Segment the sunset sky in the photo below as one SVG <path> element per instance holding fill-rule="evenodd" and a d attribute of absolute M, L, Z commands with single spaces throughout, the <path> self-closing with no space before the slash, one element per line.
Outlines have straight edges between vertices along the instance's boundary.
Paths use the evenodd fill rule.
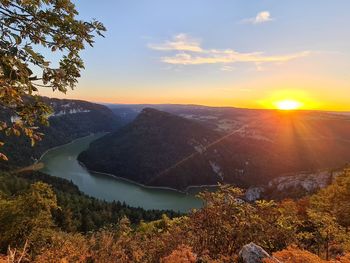
<path fill-rule="evenodd" d="M 296 100 L 301 109 L 350 110 L 350 0 L 216 0 L 115 0 L 85 0 L 75 2 L 82 18 L 86 19 L 95 18 L 103 22 L 107 28 L 106 37 L 97 39 L 94 48 L 87 48 L 82 55 L 86 66 L 76 90 L 61 96 L 45 91 L 41 94 L 55 97 L 76 98 L 99 102 L 122 103 L 172 103 L 259 108 L 276 108 L 277 103 L 282 100 Z"/>

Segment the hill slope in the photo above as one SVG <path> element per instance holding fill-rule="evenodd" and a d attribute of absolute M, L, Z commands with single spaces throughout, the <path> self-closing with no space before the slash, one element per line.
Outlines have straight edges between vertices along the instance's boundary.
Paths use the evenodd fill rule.
<path fill-rule="evenodd" d="M 193 162 L 189 162 L 191 166 L 175 165 L 183 163 L 194 154 L 204 152 L 205 146 L 219 138 L 219 134 L 204 126 L 194 121 L 188 120 L 171 114 L 148 108 L 143 110 L 139 116 L 132 123 L 116 132 L 107 135 L 91 144 L 89 149 L 81 154 L 78 158 L 81 161 L 90 169 L 103 172 L 110 173 L 148 185 L 156 185 L 169 186 L 181 189 L 189 185 L 206 184 L 214 184 L 219 181 L 221 181 L 220 172 L 215 170 L 214 163 L 210 164 L 209 157 L 203 154 Z"/>
<path fill-rule="evenodd" d="M 243 118 L 243 114 L 238 114 L 237 119 L 243 120 L 228 131 L 219 131 L 211 125 L 214 121 L 202 121 L 185 118 L 153 109 L 145 109 L 133 122 L 119 131 L 108 135 L 92 143 L 90 148 L 79 156 L 79 160 L 83 162 L 89 169 L 102 172 L 110 173 L 148 185 L 157 186 L 165 186 L 182 189 L 192 185 L 202 185 L 215 184 L 219 182 L 231 183 L 241 187 L 245 187 L 264 184 L 276 177 L 290 173 L 298 173 L 302 171 L 307 171 L 311 172 L 323 169 L 340 167 L 350 160 L 350 141 L 346 131 L 350 131 L 350 122 L 337 116 L 317 112 L 281 113 L 270 111 L 252 111 L 247 113 L 249 121 Z"/>
<path fill-rule="evenodd" d="M 102 105 L 78 100 L 66 100 L 43 98 L 43 100 L 53 108 L 54 112 L 49 119 L 50 126 L 46 127 L 40 127 L 40 129 L 45 135 L 42 141 L 38 142 L 35 147 L 31 147 L 29 141 L 23 137 L 9 137 L 3 138 L 4 134 L 0 134 L 0 139 L 6 142 L 5 146 L 0 150 L 9 156 L 9 162 L 0 161 L 0 167 L 5 168 L 15 166 L 23 166 L 31 164 L 34 160 L 40 157 L 47 149 L 70 142 L 74 139 L 94 133 L 99 132 L 108 132 L 113 131 L 121 126 L 119 118 L 113 114 L 111 110 Z M 0 113 L 0 119 L 9 122 L 16 120 L 16 116 L 13 116 L 8 112 L 3 109 Z"/>

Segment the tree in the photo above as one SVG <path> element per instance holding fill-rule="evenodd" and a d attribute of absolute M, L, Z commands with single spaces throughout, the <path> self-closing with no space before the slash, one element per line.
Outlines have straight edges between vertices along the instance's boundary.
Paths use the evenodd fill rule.
<path fill-rule="evenodd" d="M 32 184 L 26 192 L 14 198 L 0 198 L 0 230 L 1 234 L 0 241 L 0 250 L 6 250 L 9 245 L 16 247 L 17 246 L 22 246 L 26 240 L 37 249 L 43 246 L 52 234 L 52 232 L 54 225 L 52 217 L 52 211 L 58 209 L 56 197 L 50 186 L 39 181 L 38 183 Z"/>
<path fill-rule="evenodd" d="M 24 134 L 30 138 L 33 144 L 43 136 L 37 129 L 38 124 L 48 124 L 48 117 L 51 111 L 50 107 L 41 101 L 38 92 L 40 88 L 50 88 L 54 91 L 65 92 L 70 88 L 74 88 L 80 75 L 80 70 L 84 68 L 83 62 L 79 55 L 86 45 L 92 46 L 97 35 L 101 36 L 105 28 L 102 23 L 94 20 L 89 22 L 77 19 L 78 12 L 71 0 L 0 0 L 0 110 L 9 112 L 10 116 L 15 116 L 15 121 L 0 121 L 0 130 L 8 135 L 17 135 Z M 36 50 L 42 50 L 46 49 L 58 55 L 59 61 L 56 66 Z M 5 155 L 0 153 L 0 159 L 8 159 Z M 0 142 L 0 147 L 5 143 Z"/>
<path fill-rule="evenodd" d="M 293 211 L 291 202 L 282 204 L 282 205 L 272 201 L 258 201 L 254 204 L 243 201 L 243 194 L 242 190 L 228 186 L 222 186 L 215 192 L 205 192 L 200 195 L 206 205 L 201 209 L 191 214 L 188 228 L 193 235 L 190 245 L 195 253 L 201 256 L 201 252 L 207 250 L 210 257 L 217 260 L 221 256 L 232 257 L 237 254 L 242 247 L 248 243 L 253 242 L 261 246 L 269 252 L 282 249 L 294 241 L 295 231 L 294 232 L 295 218 L 295 212 Z"/>
<path fill-rule="evenodd" d="M 343 173 L 337 177 L 334 183 L 321 190 L 310 198 L 310 207 L 307 212 L 312 224 L 315 226 L 313 235 L 318 244 L 324 246 L 326 260 L 329 258 L 330 247 L 342 244 L 343 247 L 348 247 L 350 244 L 350 239 L 348 233 L 350 226 L 350 218 L 349 220 L 350 207 L 349 203 L 350 199 L 350 171 L 346 168 Z"/>

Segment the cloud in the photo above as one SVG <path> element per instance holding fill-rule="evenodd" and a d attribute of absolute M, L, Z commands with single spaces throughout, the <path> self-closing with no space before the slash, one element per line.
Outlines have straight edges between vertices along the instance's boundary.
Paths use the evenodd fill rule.
<path fill-rule="evenodd" d="M 151 49 L 164 52 L 169 52 L 169 56 L 163 56 L 159 59 L 166 64 L 179 65 L 191 65 L 214 64 L 221 64 L 221 69 L 225 71 L 231 71 L 232 69 L 231 64 L 238 63 L 252 63 L 259 66 L 264 63 L 281 63 L 304 57 L 309 56 L 311 52 L 305 51 L 295 53 L 279 55 L 267 55 L 262 52 L 239 52 L 232 49 L 221 50 L 215 49 L 206 49 L 202 48 L 199 41 L 197 41 L 185 34 L 178 34 L 170 41 L 165 41 L 164 43 L 148 45 Z"/>
<path fill-rule="evenodd" d="M 305 51 L 291 54 L 279 55 L 271 56 L 265 55 L 262 52 L 244 53 L 237 52 L 233 50 L 226 50 L 222 51 L 216 50 L 211 50 L 205 51 L 205 50 L 199 54 L 182 53 L 178 53 L 172 56 L 161 57 L 161 61 L 165 63 L 172 64 L 192 65 L 209 64 L 216 64 L 220 63 L 224 64 L 233 63 L 243 62 L 259 64 L 263 63 L 272 62 L 285 62 L 299 58 L 308 56 L 310 53 L 309 51 Z"/>
<path fill-rule="evenodd" d="M 268 11 L 262 11 L 257 14 L 256 17 L 245 19 L 241 21 L 242 23 L 259 24 L 269 22 L 274 20 L 271 16 L 270 12 Z"/>
<path fill-rule="evenodd" d="M 170 51 L 172 50 L 181 51 L 202 52 L 202 48 L 200 47 L 200 43 L 197 39 L 193 39 L 186 34 L 181 33 L 173 37 L 174 38 L 170 41 L 166 41 L 165 43 L 157 44 L 149 44 L 148 47 L 154 50 L 163 51 Z"/>
<path fill-rule="evenodd" d="M 225 71 L 230 72 L 235 70 L 236 69 L 232 66 L 227 65 L 223 65 L 221 68 L 221 71 Z"/>

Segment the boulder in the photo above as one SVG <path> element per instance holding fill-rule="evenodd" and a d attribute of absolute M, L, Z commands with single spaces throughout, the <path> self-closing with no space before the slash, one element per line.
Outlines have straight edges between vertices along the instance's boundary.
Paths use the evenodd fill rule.
<path fill-rule="evenodd" d="M 239 262 L 246 263 L 262 263 L 264 258 L 268 258 L 273 259 L 263 248 L 253 243 L 251 243 L 244 246 L 243 247 L 240 251 L 239 254 Z M 278 262 L 277 260 L 276 263 Z"/>

